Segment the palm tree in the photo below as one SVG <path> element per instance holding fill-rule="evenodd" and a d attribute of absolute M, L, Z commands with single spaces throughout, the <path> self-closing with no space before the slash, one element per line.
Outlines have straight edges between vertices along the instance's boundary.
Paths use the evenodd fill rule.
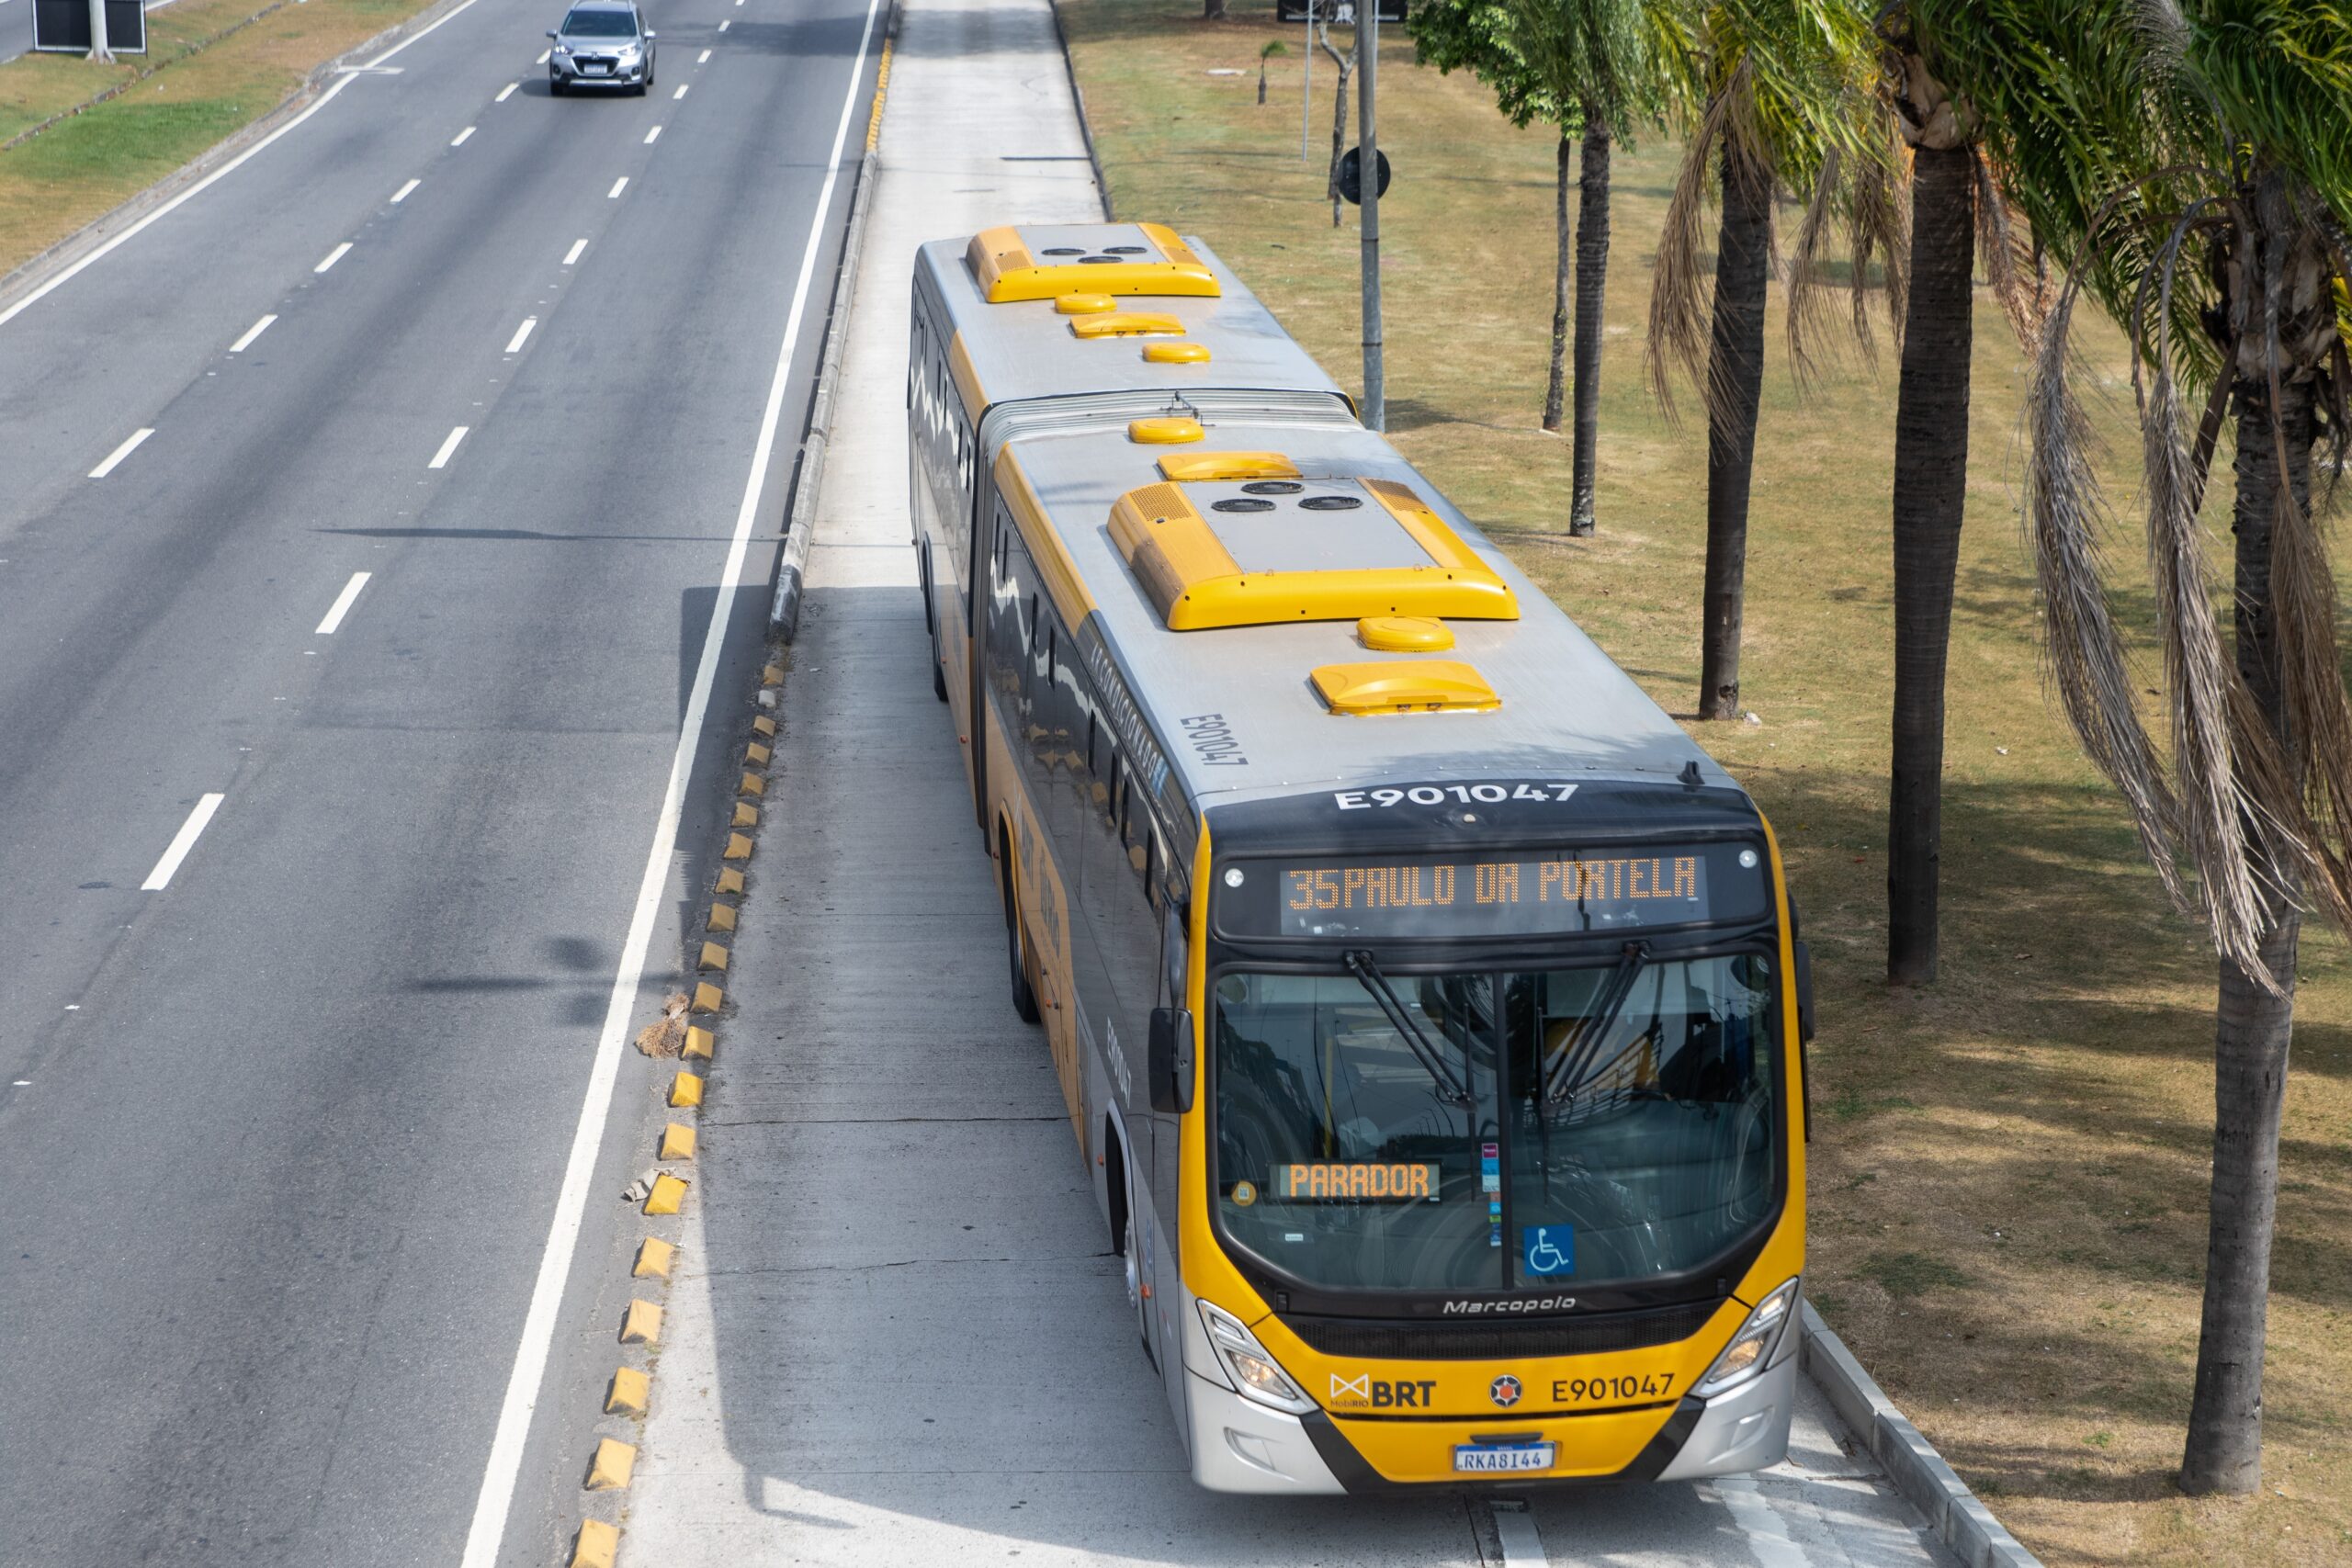
<path fill-rule="evenodd" d="M 2201 1332 L 2180 1481 L 2188 1493 L 2250 1493 L 2258 1483 L 2266 1306 L 2300 922 L 2306 907 L 2352 931 L 2352 711 L 2336 648 L 2335 576 L 2313 515 L 2312 457 L 2323 443 L 2340 473 L 2352 427 L 2352 375 L 2338 291 L 2352 284 L 2352 41 L 2329 6 L 2281 0 L 1910 0 L 1945 81 L 1975 106 L 2002 181 L 2066 274 L 2034 369 L 2028 501 L 2055 686 L 2088 755 L 2120 787 L 2165 888 L 2202 922 L 2218 954 L 2215 1135 Z M 2143 728 L 2133 672 L 2107 599 L 2095 537 L 2106 514 L 2067 362 L 2073 310 L 2087 289 L 2132 338 L 2169 755 Z M 2223 637 L 2199 513 L 2224 425 L 2233 426 L 2230 636 Z"/>
<path fill-rule="evenodd" d="M 1886 50 L 1882 88 L 1910 157 L 1910 246 L 1897 403 L 1893 494 L 1894 658 L 1889 814 L 1887 976 L 1892 985 L 1926 985 L 1935 980 L 1938 966 L 1940 802 L 1948 648 L 1967 477 L 1973 314 L 1973 271 L 1980 251 L 1988 279 L 2030 355 L 2046 305 L 1982 149 L 1975 112 L 1947 89 L 1905 5 L 1896 0 L 1877 21 Z"/>
<path fill-rule="evenodd" d="M 1673 371 L 1679 370 L 1702 389 L 1708 418 L 1707 550 L 1703 594 L 1700 717 L 1737 717 L 1747 505 L 1762 378 L 1766 296 L 1772 265 L 1774 193 L 1783 179 L 1813 190 L 1797 251 L 1804 281 L 1828 221 L 1842 216 L 1855 241 L 1856 327 L 1869 260 L 1876 251 L 1887 256 L 1891 302 L 1900 295 L 1895 248 L 1901 209 L 1886 196 L 1883 116 L 1869 88 L 1876 60 L 1865 0 L 1722 0 L 1668 14 L 1661 54 L 1690 127 L 1688 148 L 1668 210 L 1651 299 L 1647 354 L 1654 392 L 1671 415 Z M 1700 225 L 1711 172 L 1720 185 L 1720 209 L 1712 288 L 1703 284 Z M 1789 321 L 1792 359 L 1802 377 L 1810 364 L 1804 333 L 1815 312 L 1792 293 Z"/>
<path fill-rule="evenodd" d="M 1327 197 L 1331 205 L 1333 228 L 1341 227 L 1344 197 L 1340 188 L 1340 171 L 1345 150 L 1350 102 L 1349 85 L 1357 62 L 1363 29 L 1359 26 L 1351 36 L 1349 49 L 1343 53 L 1330 41 L 1328 20 L 1320 15 L 1314 18 L 1315 41 L 1332 61 L 1337 72 L 1334 94 L 1334 116 L 1331 149 L 1327 174 Z"/>
<path fill-rule="evenodd" d="M 1611 141 L 1626 135 L 1636 119 L 1656 119 L 1661 106 L 1660 85 L 1650 62 L 1653 0 L 1430 0 L 1407 14 L 1419 59 L 1446 72 L 1466 68 L 1495 91 L 1501 112 L 1522 128 L 1539 119 L 1556 129 L 1555 310 L 1542 428 L 1556 434 L 1566 404 L 1571 321 L 1574 343 L 1574 422 L 1569 533 L 1582 536 L 1594 533 L 1600 360 L 1609 239 L 1609 185 Z M 1571 172 L 1580 155 L 1577 215 L 1572 230 L 1569 214 Z"/>

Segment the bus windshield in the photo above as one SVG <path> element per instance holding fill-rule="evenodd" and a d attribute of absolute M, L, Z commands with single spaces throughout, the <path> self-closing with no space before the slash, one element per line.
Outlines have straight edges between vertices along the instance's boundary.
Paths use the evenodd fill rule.
<path fill-rule="evenodd" d="M 1363 976 L 1227 972 L 1214 987 L 1215 1191 L 1226 1236 L 1281 1272 L 1311 1286 L 1337 1289 L 1503 1291 L 1630 1282 L 1696 1269 L 1770 1215 L 1777 1190 L 1776 964 L 1762 952 L 1653 957 L 1637 942 L 1585 967 L 1387 976 L 1387 999 Z"/>

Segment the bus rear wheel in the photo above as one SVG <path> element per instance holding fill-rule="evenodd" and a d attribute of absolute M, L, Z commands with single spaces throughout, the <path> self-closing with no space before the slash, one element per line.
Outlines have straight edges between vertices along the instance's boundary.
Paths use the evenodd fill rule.
<path fill-rule="evenodd" d="M 1041 1017 L 1035 985 L 1035 968 L 1019 914 L 1017 897 L 1012 886 L 1013 868 L 1009 853 L 1002 862 L 1007 881 L 1006 906 L 1012 999 L 1017 1014 L 1025 1023 L 1038 1023 Z"/>

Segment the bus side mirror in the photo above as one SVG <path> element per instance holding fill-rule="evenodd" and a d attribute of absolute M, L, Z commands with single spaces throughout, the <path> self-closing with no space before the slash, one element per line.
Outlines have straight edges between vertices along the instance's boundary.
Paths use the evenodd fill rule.
<path fill-rule="evenodd" d="M 1800 1044 L 1809 1043 L 1815 1034 L 1815 996 L 1809 946 L 1801 941 L 1793 943 L 1795 986 L 1797 1000 L 1797 1026 Z"/>
<path fill-rule="evenodd" d="M 1168 1114 L 1181 1114 L 1191 1110 L 1194 1073 L 1193 1022 L 1188 1009 L 1155 1008 L 1150 1012 L 1148 1070 L 1152 1111 Z"/>

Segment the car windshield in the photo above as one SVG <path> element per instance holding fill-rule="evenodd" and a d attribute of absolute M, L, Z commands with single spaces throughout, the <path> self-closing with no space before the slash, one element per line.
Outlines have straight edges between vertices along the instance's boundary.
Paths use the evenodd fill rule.
<path fill-rule="evenodd" d="M 638 31 L 636 20 L 631 12 L 616 9 L 583 9 L 572 10 L 567 17 L 560 30 L 564 35 L 573 37 L 615 38 L 635 37 Z"/>
<path fill-rule="evenodd" d="M 1777 1189 L 1775 964 L 1762 953 L 1650 958 L 1635 948 L 1615 960 L 1576 968 L 1387 976 L 1396 1003 L 1424 1038 L 1418 1047 L 1363 976 L 1227 973 L 1215 987 L 1216 1192 L 1224 1231 L 1234 1243 L 1305 1284 L 1340 1289 L 1525 1290 L 1623 1282 L 1682 1272 L 1703 1264 L 1770 1215 Z M 1442 1077 L 1423 1058 L 1430 1048 L 1445 1060 Z"/>

